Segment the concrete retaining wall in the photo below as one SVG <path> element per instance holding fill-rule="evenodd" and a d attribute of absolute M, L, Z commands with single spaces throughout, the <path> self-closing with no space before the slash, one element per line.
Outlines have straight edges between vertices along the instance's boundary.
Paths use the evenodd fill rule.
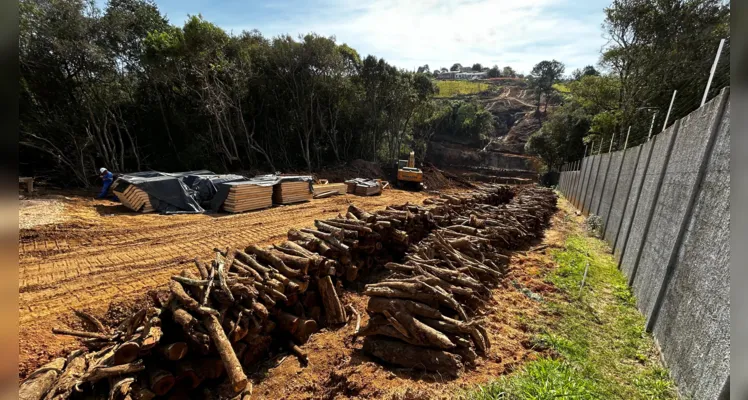
<path fill-rule="evenodd" d="M 729 392 L 730 334 L 729 290 L 729 245 L 730 141 L 729 90 L 725 89 L 720 95 L 642 145 L 610 154 L 588 157 L 582 161 L 580 170 L 565 168 L 560 189 L 586 214 L 595 212 L 604 222 L 604 238 L 611 246 L 637 298 L 637 305 L 647 319 L 647 331 L 652 332 L 662 350 L 663 356 L 682 395 L 689 398 L 715 399 Z"/>

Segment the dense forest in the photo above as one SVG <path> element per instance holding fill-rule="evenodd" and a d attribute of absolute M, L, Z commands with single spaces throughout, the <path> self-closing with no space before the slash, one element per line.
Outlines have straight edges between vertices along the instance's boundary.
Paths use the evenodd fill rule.
<path fill-rule="evenodd" d="M 54 176 L 60 182 L 84 186 L 94 181 L 100 165 L 119 172 L 149 169 L 170 171 L 208 168 L 218 171 L 260 169 L 265 171 L 286 170 L 308 170 L 353 159 L 394 160 L 401 148 L 417 146 L 412 142 L 429 134 L 431 124 L 439 124 L 439 106 L 431 101 L 436 89 L 428 75 L 402 71 L 373 55 L 363 58 L 353 49 L 330 38 L 311 34 L 295 39 L 286 35 L 269 39 L 255 31 L 232 35 L 199 16 L 191 16 L 182 27 L 170 25 L 150 0 L 110 0 L 104 9 L 98 9 L 92 0 L 23 0 L 20 4 L 21 27 L 20 36 L 21 93 L 20 108 L 21 169 Z"/>

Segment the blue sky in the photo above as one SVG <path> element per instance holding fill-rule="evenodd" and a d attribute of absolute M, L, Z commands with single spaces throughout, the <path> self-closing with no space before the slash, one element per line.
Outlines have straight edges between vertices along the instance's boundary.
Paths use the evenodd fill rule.
<path fill-rule="evenodd" d="M 528 73 L 534 64 L 545 59 L 556 59 L 566 64 L 568 73 L 574 69 L 598 62 L 600 49 L 606 44 L 601 27 L 604 17 L 603 8 L 610 4 L 610 0 L 575 1 L 571 0 L 374 0 L 370 1 L 324 0 L 282 0 L 263 2 L 235 0 L 155 0 L 162 12 L 166 14 L 172 24 L 181 25 L 188 15 L 202 14 L 205 19 L 233 33 L 255 29 L 270 37 L 282 34 L 298 35 L 313 32 L 327 36 L 335 36 L 338 43 L 347 43 L 363 56 L 374 54 L 401 68 L 412 69 L 427 63 L 431 68 L 449 67 L 455 62 L 466 64 L 479 62 L 486 66 L 497 64 L 501 67 L 510 65 L 520 72 Z"/>

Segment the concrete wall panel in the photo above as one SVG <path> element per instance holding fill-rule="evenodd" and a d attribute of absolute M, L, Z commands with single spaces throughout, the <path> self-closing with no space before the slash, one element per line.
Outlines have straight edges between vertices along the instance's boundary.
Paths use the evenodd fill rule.
<path fill-rule="evenodd" d="M 638 205 L 641 201 L 640 192 L 648 165 L 650 154 L 654 146 L 654 141 L 649 141 L 641 145 L 641 153 L 635 171 L 632 185 L 628 199 L 628 207 L 625 208 L 621 225 L 615 244 L 614 254 L 617 261 L 621 262 L 621 257 L 624 251 L 624 246 L 628 247 L 628 242 L 630 238 L 630 229 L 635 215 L 638 211 Z"/>
<path fill-rule="evenodd" d="M 728 104 L 709 162 L 706 174 L 676 262 L 676 267 L 667 290 L 653 332 L 658 339 L 666 361 L 681 393 L 686 397 L 697 399 L 716 399 L 730 372 L 730 279 L 729 274 L 730 252 L 730 209 L 729 205 L 730 185 L 730 147 L 729 108 Z"/>
<path fill-rule="evenodd" d="M 593 155 L 590 160 L 590 166 L 586 181 L 585 188 L 582 194 L 582 212 L 586 215 L 589 211 L 589 207 L 592 201 L 591 200 L 593 188 L 592 187 L 597 173 L 600 157 L 599 155 Z"/>
<path fill-rule="evenodd" d="M 591 198 L 591 203 L 589 206 L 589 213 L 599 215 L 598 210 L 599 202 L 601 197 L 603 185 L 606 177 L 606 170 L 611 156 L 607 153 L 599 156 L 601 161 L 598 161 L 597 178 L 593 183 L 591 190 L 595 190 L 594 191 Z"/>
<path fill-rule="evenodd" d="M 641 146 L 637 146 L 626 150 L 623 156 L 623 162 L 620 167 L 620 172 L 616 189 L 615 190 L 615 195 L 612 199 L 607 225 L 605 228 L 605 240 L 613 249 L 616 238 L 624 211 L 627 205 L 629 190 L 631 188 L 637 164 L 637 159 L 641 150 Z"/>
<path fill-rule="evenodd" d="M 623 156 L 623 151 L 621 150 L 610 154 L 609 165 L 607 176 L 604 186 L 602 188 L 602 195 L 599 213 L 604 223 L 608 221 L 614 194 L 616 190 L 619 169 L 621 160 Z M 603 227 L 607 231 L 607 225 Z"/>
<path fill-rule="evenodd" d="M 654 207 L 653 201 L 656 195 L 658 182 L 665 163 L 670 140 L 674 133 L 674 128 L 672 126 L 665 131 L 659 134 L 653 138 L 653 146 L 651 158 L 642 184 L 641 193 L 636 213 L 633 218 L 629 236 L 621 264 L 621 268 L 627 277 L 631 278 L 636 260 L 643 240 L 651 208 Z"/>
<path fill-rule="evenodd" d="M 638 299 L 638 304 L 644 315 L 649 319 L 660 291 L 661 285 L 683 221 L 686 215 L 692 193 L 696 188 L 698 171 L 706 155 L 709 131 L 718 116 L 716 108 L 719 107 L 719 102 L 712 101 L 707 105 L 683 118 L 672 149 L 648 233 L 644 243 L 635 278 L 632 285 Z"/>

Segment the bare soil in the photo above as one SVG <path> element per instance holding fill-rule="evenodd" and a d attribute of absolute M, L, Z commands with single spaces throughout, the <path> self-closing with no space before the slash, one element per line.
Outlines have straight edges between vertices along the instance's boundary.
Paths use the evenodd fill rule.
<path fill-rule="evenodd" d="M 267 244 L 283 240 L 288 229 L 312 225 L 314 219 L 329 217 L 345 210 L 350 201 L 369 210 L 406 202 L 421 203 L 427 194 L 386 189 L 380 197 L 358 197 L 349 195 L 239 215 L 186 215 L 168 216 L 131 214 L 115 203 L 78 198 L 66 204 L 67 223 L 22 230 L 19 251 L 21 273 L 20 298 L 20 369 L 22 377 L 50 358 L 77 347 L 75 340 L 51 335 L 51 327 L 63 325 L 77 326 L 69 307 L 91 309 L 108 322 L 116 321 L 140 301 L 148 290 L 160 287 L 195 256 L 209 257 L 214 246 L 244 246 L 251 243 Z M 554 267 L 540 254 L 562 245 L 567 233 L 561 224 L 568 212 L 560 210 L 553 218 L 544 239 L 535 243 L 526 251 L 513 252 L 508 276 L 501 287 L 494 290 L 492 298 L 481 315 L 492 344 L 488 358 L 479 357 L 475 366 L 456 379 L 384 365 L 362 353 L 362 339 L 352 340 L 355 324 L 353 320 L 339 329 L 324 329 L 313 335 L 302 348 L 309 356 L 309 364 L 303 367 L 295 356 L 282 353 L 278 354 L 248 373 L 254 384 L 254 399 L 451 399 L 478 384 L 484 384 L 512 371 L 540 355 L 531 345 L 531 332 L 526 323 L 542 315 L 541 304 L 527 296 L 528 291 L 545 297 L 556 290 L 541 278 L 546 270 Z M 351 290 L 343 290 L 343 302 L 352 305 L 362 317 L 361 324 L 367 323 L 366 298 Z"/>
<path fill-rule="evenodd" d="M 123 308 L 143 298 L 147 291 L 165 286 L 170 276 L 184 269 L 183 264 L 196 257 L 209 258 L 214 247 L 242 247 L 252 244 L 264 245 L 284 240 L 289 229 L 312 226 L 315 219 L 329 218 L 345 212 L 350 202 L 368 210 L 380 209 L 387 205 L 411 202 L 420 204 L 429 194 L 394 190 L 384 190 L 380 196 L 364 197 L 346 195 L 242 214 L 170 215 L 133 213 L 118 203 L 75 196 L 64 197 L 58 196 L 33 200 L 37 205 L 52 201 L 62 204 L 62 209 L 50 219 L 47 206 L 22 207 L 21 214 L 31 228 L 21 229 L 19 237 L 19 376 L 25 376 L 33 369 L 53 357 L 77 347 L 75 339 L 52 335 L 51 328 L 74 324 L 71 308 L 87 309 L 102 316 L 112 303 L 118 304 L 115 308 Z"/>

